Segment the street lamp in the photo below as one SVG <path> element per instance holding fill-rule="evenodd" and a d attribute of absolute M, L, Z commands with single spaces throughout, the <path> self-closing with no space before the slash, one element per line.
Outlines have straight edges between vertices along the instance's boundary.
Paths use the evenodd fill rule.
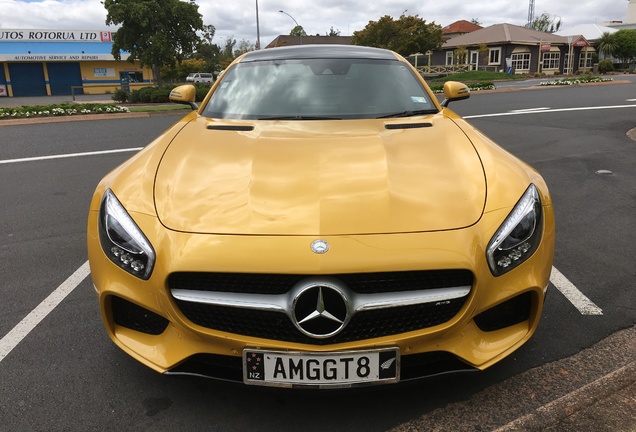
<path fill-rule="evenodd" d="M 292 16 L 288 13 L 282 10 L 279 10 L 279 12 L 284 14 L 288 16 L 295 22 L 296 26 L 296 27 L 300 27 L 300 26 L 293 16 Z M 300 39 L 300 45 L 302 45 L 302 26 L 299 31 Z"/>

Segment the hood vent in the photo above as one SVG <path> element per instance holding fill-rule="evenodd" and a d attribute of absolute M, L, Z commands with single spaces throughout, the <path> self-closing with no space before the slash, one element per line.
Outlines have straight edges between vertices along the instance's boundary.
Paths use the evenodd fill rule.
<path fill-rule="evenodd" d="M 407 123 L 403 124 L 389 124 L 385 125 L 385 128 L 390 130 L 401 129 L 413 129 L 422 128 L 433 127 L 432 123 Z"/>
<path fill-rule="evenodd" d="M 209 125 L 208 124 L 207 129 L 211 130 L 230 131 L 252 131 L 254 130 L 254 126 L 244 125 Z"/>

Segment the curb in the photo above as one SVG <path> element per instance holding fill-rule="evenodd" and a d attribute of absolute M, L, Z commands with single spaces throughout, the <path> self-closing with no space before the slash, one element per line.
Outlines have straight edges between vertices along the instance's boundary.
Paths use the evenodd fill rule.
<path fill-rule="evenodd" d="M 607 398 L 636 383 L 636 361 L 627 365 L 604 376 L 580 388 L 537 409 L 532 413 L 519 418 L 495 430 L 495 432 L 541 431 L 563 419 L 580 412 L 602 400 Z"/>
<path fill-rule="evenodd" d="M 159 116 L 174 115 L 180 114 L 184 115 L 190 111 L 182 110 L 167 110 L 165 111 L 139 112 L 123 113 L 99 114 L 83 114 L 68 116 L 58 116 L 26 118 L 5 120 L 0 120 L 0 127 L 8 126 L 55 123 L 82 121 L 105 120 L 131 118 L 146 118 Z"/>
<path fill-rule="evenodd" d="M 636 325 L 615 332 L 592 345 L 564 358 L 550 362 L 511 376 L 500 382 L 488 385 L 464 399 L 452 401 L 392 428 L 390 432 L 410 432 L 428 430 L 439 432 L 446 431 L 467 431 L 471 430 L 505 432 L 625 431 L 636 432 Z"/>

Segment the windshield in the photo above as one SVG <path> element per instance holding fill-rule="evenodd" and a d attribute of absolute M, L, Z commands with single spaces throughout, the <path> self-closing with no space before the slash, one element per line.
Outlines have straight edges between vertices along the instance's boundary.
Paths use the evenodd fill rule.
<path fill-rule="evenodd" d="M 241 119 L 352 119 L 403 116 L 438 112 L 413 70 L 400 61 L 361 59 L 303 59 L 244 62 L 236 65 L 224 73 L 219 84 L 203 112 L 204 116 L 212 118 Z"/>

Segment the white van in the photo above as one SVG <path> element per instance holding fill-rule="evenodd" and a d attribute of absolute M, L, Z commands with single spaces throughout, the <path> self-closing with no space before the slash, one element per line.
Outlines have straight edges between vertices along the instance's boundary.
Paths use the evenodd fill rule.
<path fill-rule="evenodd" d="M 212 73 L 190 73 L 186 79 L 187 82 L 202 83 L 212 83 L 214 82 L 214 78 Z"/>

